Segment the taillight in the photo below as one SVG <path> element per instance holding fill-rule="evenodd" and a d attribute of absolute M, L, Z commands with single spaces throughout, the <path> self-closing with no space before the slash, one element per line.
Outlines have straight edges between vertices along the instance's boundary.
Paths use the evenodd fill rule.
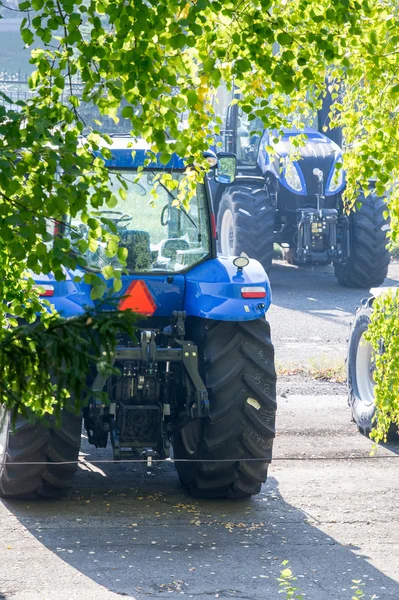
<path fill-rule="evenodd" d="M 211 223 L 212 235 L 213 239 L 217 239 L 217 232 L 216 225 L 216 221 L 214 213 L 212 213 L 211 216 Z"/>
<path fill-rule="evenodd" d="M 247 299 L 254 298 L 265 298 L 266 296 L 266 291 L 265 287 L 261 286 L 256 286 L 252 287 L 242 287 L 241 289 L 241 293 L 242 297 Z"/>
<path fill-rule="evenodd" d="M 39 295 L 42 297 L 49 297 L 54 295 L 54 288 L 52 285 L 44 284 L 39 284 L 34 286 L 34 289 L 36 289 L 39 291 Z"/>

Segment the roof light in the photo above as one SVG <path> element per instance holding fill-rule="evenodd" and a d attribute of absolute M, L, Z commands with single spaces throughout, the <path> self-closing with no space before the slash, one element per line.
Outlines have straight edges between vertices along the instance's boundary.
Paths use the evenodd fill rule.
<path fill-rule="evenodd" d="M 50 297 L 54 295 L 54 288 L 52 285 L 44 284 L 38 284 L 33 286 L 33 289 L 36 289 L 41 297 Z"/>
<path fill-rule="evenodd" d="M 242 297 L 248 299 L 253 298 L 257 298 L 257 299 L 266 297 L 266 291 L 265 287 L 261 286 L 254 286 L 252 287 L 242 287 L 241 289 L 241 293 Z"/>

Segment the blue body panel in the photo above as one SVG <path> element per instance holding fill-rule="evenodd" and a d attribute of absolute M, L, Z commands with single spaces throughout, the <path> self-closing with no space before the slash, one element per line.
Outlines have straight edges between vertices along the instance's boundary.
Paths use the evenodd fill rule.
<path fill-rule="evenodd" d="M 239 273 L 233 263 L 234 257 L 219 256 L 218 258 L 205 262 L 192 269 L 186 276 L 186 291 L 184 308 L 188 316 L 194 316 L 223 321 L 248 321 L 264 316 L 271 303 L 271 290 L 269 280 L 262 266 L 258 261 L 251 259 L 248 265 Z M 244 299 L 241 295 L 241 289 L 243 287 L 262 286 L 266 287 L 266 297 L 262 299 Z"/>
<path fill-rule="evenodd" d="M 158 317 L 171 317 L 174 311 L 180 311 L 184 310 L 185 279 L 184 275 L 179 274 L 170 276 L 166 274 L 158 275 L 140 275 L 139 273 L 135 275 L 128 275 L 122 276 L 122 287 L 119 293 L 120 297 L 126 295 L 128 288 L 133 281 L 140 280 L 145 282 L 150 293 L 157 307 L 153 316 Z M 109 288 L 113 287 L 110 279 L 107 283 Z"/>
<path fill-rule="evenodd" d="M 46 275 L 39 275 L 33 276 L 35 281 L 39 285 L 50 285 L 54 287 L 54 292 L 53 296 L 46 298 L 55 308 L 62 317 L 69 318 L 85 313 L 85 308 L 92 308 L 94 304 L 90 297 L 90 286 L 82 282 L 78 283 L 73 281 L 75 276 L 84 276 L 81 271 L 72 272 L 67 270 L 65 272 L 66 279 L 63 281 L 57 281 L 52 274 Z"/>
<path fill-rule="evenodd" d="M 303 174 L 301 167 L 301 161 L 307 159 L 318 159 L 322 162 L 327 156 L 331 156 L 333 162 L 329 173 L 324 182 L 325 187 L 324 192 L 326 196 L 341 193 L 345 186 L 345 178 L 340 186 L 334 192 L 329 191 L 329 186 L 334 173 L 335 166 L 337 162 L 342 162 L 342 152 L 341 148 L 326 136 L 311 128 L 306 127 L 302 130 L 292 129 L 284 129 L 282 138 L 276 132 L 267 130 L 263 133 L 259 148 L 257 162 L 263 174 L 272 173 L 282 186 L 291 192 L 298 195 L 307 196 L 306 179 Z M 303 188 L 300 191 L 292 189 L 285 178 L 285 169 L 281 165 L 280 159 L 283 159 L 293 151 L 300 155 L 298 159 L 292 161 L 296 168 Z M 301 134 L 306 134 L 307 138 L 303 146 L 294 149 L 291 143 L 292 139 Z M 268 146 L 272 146 L 274 151 L 273 155 L 269 155 Z M 274 144 L 273 138 L 279 138 L 278 142 Z"/>
<path fill-rule="evenodd" d="M 146 165 L 146 168 L 151 169 L 161 169 L 166 170 L 174 169 L 180 170 L 185 168 L 184 160 L 174 153 L 171 155 L 171 159 L 167 164 L 163 164 L 159 159 L 160 158 L 148 149 L 118 148 L 110 148 L 113 156 L 111 160 L 105 160 L 105 165 L 110 168 L 127 169 L 136 169 L 139 167 L 143 167 L 146 159 L 153 158 L 150 164 Z M 96 152 L 97 156 L 101 156 L 101 152 Z"/>
<path fill-rule="evenodd" d="M 220 257 L 201 263 L 185 274 L 171 275 L 130 275 L 122 277 L 122 288 L 118 295 L 124 296 L 130 284 L 136 280 L 144 280 L 157 307 L 153 317 L 171 317 L 174 310 L 185 310 L 187 315 L 223 321 L 248 321 L 264 316 L 271 303 L 271 292 L 269 280 L 261 265 L 255 260 L 251 259 L 247 267 L 240 273 L 233 264 L 233 257 Z M 65 281 L 57 282 L 51 275 L 34 277 L 37 284 L 51 284 L 54 288 L 54 295 L 47 299 L 63 317 L 68 318 L 82 314 L 85 308 L 92 308 L 94 304 L 90 297 L 90 286 L 84 283 L 75 283 L 73 279 L 74 275 L 82 276 L 81 272 L 77 271 L 73 273 L 67 272 Z M 261 299 L 244 299 L 241 295 L 241 289 L 243 287 L 264 286 L 266 290 L 266 297 Z M 108 286 L 112 287 L 112 282 L 108 281 Z"/>

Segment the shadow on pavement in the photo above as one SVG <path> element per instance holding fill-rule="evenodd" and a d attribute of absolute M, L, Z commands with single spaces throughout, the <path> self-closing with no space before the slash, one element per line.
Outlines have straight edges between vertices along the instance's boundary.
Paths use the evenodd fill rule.
<path fill-rule="evenodd" d="M 339 285 L 335 277 L 332 265 L 296 267 L 282 261 L 273 263 L 273 268 L 270 274 L 270 280 L 273 294 L 272 303 L 277 307 L 310 314 L 316 317 L 335 323 L 347 324 L 349 316 L 353 314 L 356 307 L 362 298 L 369 296 L 369 289 L 359 289 L 345 288 Z M 384 286 L 399 286 L 399 269 L 397 263 L 391 265 L 389 273 L 395 277 L 385 279 Z"/>
<path fill-rule="evenodd" d="M 57 502 L 5 502 L 14 524 L 12 545 L 25 550 L 24 561 L 36 566 L 31 575 L 18 582 L 18 592 L 28 591 L 26 598 L 74 598 L 73 590 L 77 589 L 80 600 L 124 597 L 141 599 L 148 598 L 230 598 L 264 600 L 282 598 L 276 581 L 283 560 L 288 560 L 306 600 L 350 600 L 352 581 L 359 579 L 365 582 L 365 598 L 399 599 L 399 584 L 374 567 L 356 545 L 342 545 L 309 522 L 309 515 L 286 502 L 280 493 L 277 480 L 271 477 L 260 495 L 248 501 L 197 501 L 187 496 L 179 485 L 177 475 L 172 465 L 163 465 L 154 476 L 146 476 L 141 466 L 107 464 L 96 472 L 79 472 L 70 498 Z M 7 600 L 25 597 L 12 591 L 12 582 L 5 575 L 0 588 Z M 4 507 L 0 512 L 3 523 L 7 515 Z M 66 585 L 70 588 L 69 596 L 63 594 Z"/>

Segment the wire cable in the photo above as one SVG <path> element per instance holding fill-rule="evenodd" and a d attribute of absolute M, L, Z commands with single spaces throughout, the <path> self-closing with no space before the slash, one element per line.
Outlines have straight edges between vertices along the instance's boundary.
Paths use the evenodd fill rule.
<path fill-rule="evenodd" d="M 238 457 L 226 459 L 197 459 L 183 458 L 185 459 L 174 458 L 156 459 L 151 457 L 151 464 L 166 463 L 206 463 L 225 462 L 229 463 L 242 461 L 251 462 L 265 461 L 273 463 L 280 461 L 300 462 L 331 461 L 352 461 L 357 460 L 370 461 L 387 459 L 385 460 L 399 459 L 399 454 L 390 455 L 384 454 L 383 455 L 349 456 L 312 456 L 308 457 L 282 456 L 278 456 L 272 459 L 268 458 L 248 458 Z M 12 466 L 51 465 L 52 467 L 57 466 L 80 464 L 82 465 L 89 464 L 93 465 L 100 464 L 139 463 L 147 465 L 149 460 L 145 459 L 110 459 L 88 460 L 64 461 L 60 462 L 46 461 L 29 461 L 13 462 Z M 9 462 L 3 461 L 0 466 L 11 466 Z"/>

